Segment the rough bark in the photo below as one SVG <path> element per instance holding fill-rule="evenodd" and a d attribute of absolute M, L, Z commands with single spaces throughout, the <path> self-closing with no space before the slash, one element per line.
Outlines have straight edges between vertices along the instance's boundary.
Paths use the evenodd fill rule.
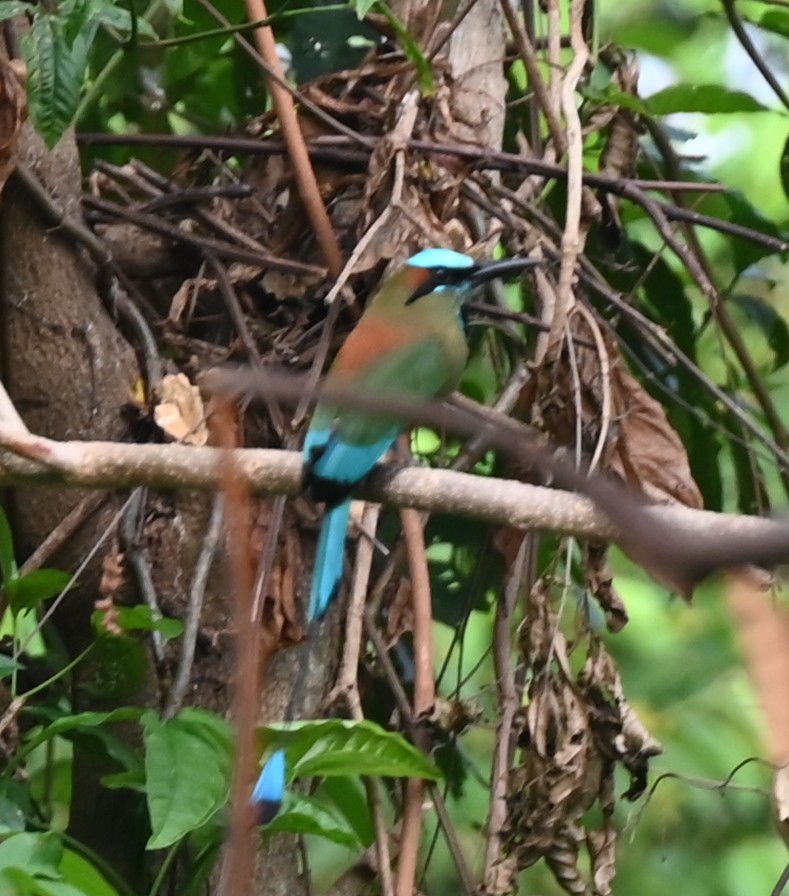
<path fill-rule="evenodd" d="M 2 213 L 3 378 L 20 413 L 30 428 L 55 438 L 123 438 L 126 429 L 119 409 L 128 399 L 137 370 L 133 352 L 117 330 L 98 297 L 90 264 L 56 232 L 46 228 L 24 188 L 12 178 L 4 191 Z M 107 791 L 98 784 L 103 770 L 83 744 L 75 746 L 74 785 L 70 832 L 134 881 L 146 833 L 138 815 L 139 798 L 125 791 Z M 79 215 L 81 172 L 73 136 L 66 135 L 51 153 L 27 124 L 20 143 L 21 159 L 69 213 Z M 16 488 L 10 504 L 21 558 L 38 544 L 86 494 L 66 487 Z M 81 585 L 59 612 L 56 624 L 69 652 L 75 654 L 91 640 L 90 614 L 97 595 L 101 556 L 80 575 Z M 120 505 L 120 497 L 112 497 L 50 560 L 48 564 L 73 571 L 103 532 Z M 76 707 L 89 708 L 76 676 L 73 694 Z"/>

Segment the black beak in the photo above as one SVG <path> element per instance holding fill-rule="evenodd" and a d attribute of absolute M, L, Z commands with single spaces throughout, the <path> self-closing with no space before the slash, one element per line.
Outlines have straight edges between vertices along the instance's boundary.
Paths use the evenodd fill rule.
<path fill-rule="evenodd" d="M 524 271 L 540 263 L 538 259 L 514 257 L 496 261 L 479 263 L 464 279 L 465 282 L 477 285 L 485 283 L 498 278 L 505 279 L 512 279 Z"/>

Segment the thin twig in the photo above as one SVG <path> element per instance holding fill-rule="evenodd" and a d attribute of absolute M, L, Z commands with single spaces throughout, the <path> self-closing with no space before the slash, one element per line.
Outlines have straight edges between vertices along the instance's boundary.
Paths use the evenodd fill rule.
<path fill-rule="evenodd" d="M 268 65 L 267 74 L 276 73 L 277 78 L 267 77 L 268 88 L 284 139 L 287 145 L 296 185 L 315 236 L 331 276 L 338 276 L 342 268 L 342 254 L 332 225 L 320 194 L 320 190 L 299 123 L 291 93 L 282 86 L 284 75 L 271 25 L 266 25 L 255 29 L 254 36 L 259 52 Z M 259 21 L 267 18 L 268 14 L 264 0 L 245 0 L 250 19 Z"/>
<path fill-rule="evenodd" d="M 132 492 L 120 525 L 120 535 L 127 561 L 134 573 L 137 586 L 151 612 L 151 617 L 155 622 L 163 617 L 159 606 L 149 560 L 143 541 L 144 515 L 146 499 L 146 490 L 141 487 Z M 161 631 L 153 630 L 150 635 L 156 661 L 160 665 L 164 658 L 164 641 Z"/>
<path fill-rule="evenodd" d="M 503 597 L 497 601 L 494 625 L 493 652 L 495 674 L 501 712 L 496 734 L 492 765 L 490 803 L 487 827 L 487 843 L 483 878 L 489 893 L 502 850 L 502 838 L 507 819 L 507 801 L 509 773 L 512 766 L 514 747 L 512 728 L 519 703 L 511 659 L 511 644 L 514 612 L 522 579 L 528 537 L 523 537 L 515 561 L 510 571 Z"/>
<path fill-rule="evenodd" d="M 561 242 L 561 263 L 556 293 L 556 301 L 545 351 L 546 359 L 552 362 L 558 355 L 568 316 L 574 303 L 573 286 L 577 259 L 583 249 L 584 235 L 581 218 L 583 187 L 583 136 L 579 114 L 576 105 L 576 89 L 589 57 L 588 49 L 583 39 L 581 23 L 584 0 L 572 0 L 570 12 L 571 40 L 574 56 L 561 87 L 561 105 L 566 125 L 567 167 L 567 194 L 565 212 L 565 222 Z M 549 21 L 553 22 L 552 12 L 555 8 L 558 29 L 558 3 L 552 2 L 549 6 Z"/>
<path fill-rule="evenodd" d="M 137 211 L 109 201 L 86 195 L 82 198 L 85 205 L 109 217 L 127 220 L 142 228 L 164 236 L 176 243 L 182 243 L 201 254 L 212 253 L 220 257 L 310 276 L 322 276 L 326 273 L 321 267 L 275 256 L 267 252 L 248 249 L 225 241 L 186 232 L 181 228 L 152 215 Z"/>
<path fill-rule="evenodd" d="M 406 693 L 389 656 L 383 639 L 376 627 L 369 606 L 365 613 L 365 630 L 375 650 L 383 672 L 407 729 L 413 733 L 415 721 L 411 715 L 411 707 Z M 475 896 L 477 889 L 475 881 L 467 862 L 463 849 L 455 832 L 453 824 L 440 790 L 434 782 L 430 782 L 428 786 L 431 800 L 435 806 L 438 818 L 466 896 Z"/>
<path fill-rule="evenodd" d="M 563 155 L 566 145 L 564 131 L 558 113 L 558 109 L 551 100 L 540 66 L 536 51 L 509 0 L 502 0 L 501 7 L 517 45 L 519 54 L 527 70 L 530 88 L 534 93 L 537 101 L 545 115 L 546 121 L 558 156 Z"/>
<path fill-rule="evenodd" d="M 107 492 L 97 491 L 86 496 L 69 511 L 66 515 L 49 533 L 34 551 L 19 568 L 19 575 L 23 576 L 30 572 L 43 566 L 81 526 L 107 499 Z"/>
<path fill-rule="evenodd" d="M 208 526 L 194 570 L 189 596 L 189 604 L 180 645 L 181 651 L 178 666 L 163 713 L 165 719 L 172 718 L 181 707 L 189 686 L 200 623 L 201 612 L 208 578 L 221 538 L 224 515 L 224 495 L 218 492 L 214 497 Z"/>
<path fill-rule="evenodd" d="M 413 91 L 405 96 L 401 104 L 400 115 L 390 138 L 394 156 L 394 179 L 389 202 L 384 210 L 365 232 L 326 297 L 329 309 L 310 371 L 308 386 L 293 415 L 292 429 L 298 428 L 303 421 L 327 359 L 339 311 L 339 304 L 336 300 L 341 290 L 354 270 L 359 259 L 376 234 L 389 219 L 395 208 L 402 208 L 401 199 L 405 172 L 403 145 L 410 137 L 415 123 L 417 110 L 417 93 Z"/>
<path fill-rule="evenodd" d="M 736 10 L 734 0 L 722 0 L 723 9 L 734 33 L 743 48 L 766 82 L 783 105 L 789 110 L 789 98 L 770 68 L 756 48 L 749 36 L 742 20 Z"/>
<path fill-rule="evenodd" d="M 432 626 L 432 605 L 423 527 L 420 515 L 416 510 L 402 509 L 400 514 L 404 532 L 410 571 L 414 621 L 415 676 L 413 717 L 417 718 L 431 708 L 435 699 L 435 687 L 433 667 Z M 401 847 L 398 865 L 395 892 L 396 896 L 413 896 L 422 824 L 423 803 L 425 787 L 421 779 L 409 778 L 406 784 L 401 834 Z"/>

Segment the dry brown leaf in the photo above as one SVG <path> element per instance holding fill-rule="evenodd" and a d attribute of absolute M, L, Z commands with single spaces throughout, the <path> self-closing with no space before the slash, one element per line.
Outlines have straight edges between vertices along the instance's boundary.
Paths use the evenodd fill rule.
<path fill-rule="evenodd" d="M 202 289 L 212 290 L 217 288 L 216 279 L 203 277 L 185 279 L 172 298 L 168 315 L 168 321 L 172 323 L 180 323 L 184 317 L 191 316 L 197 296 Z"/>
<path fill-rule="evenodd" d="M 660 403 L 651 397 L 625 366 L 624 361 L 619 357 L 614 359 L 611 368 L 611 383 L 613 415 L 618 424 L 619 434 L 610 467 L 632 486 L 640 490 L 651 500 L 662 503 L 677 502 L 696 509 L 703 507 L 702 496 L 691 474 L 687 453 L 678 435 L 670 424 Z"/>
<path fill-rule="evenodd" d="M 622 630 L 629 620 L 625 604 L 615 587 L 613 583 L 613 574 L 607 562 L 608 552 L 608 544 L 595 542 L 586 544 L 584 552 L 585 556 L 584 573 L 588 590 L 595 597 L 604 613 L 608 630 L 612 632 L 618 632 Z"/>
<path fill-rule="evenodd" d="M 297 585 L 300 579 L 302 562 L 301 557 L 301 543 L 291 518 L 286 514 L 283 518 L 267 590 L 262 596 L 262 617 L 263 627 L 278 650 L 301 643 L 305 633 L 301 624 L 297 596 Z M 271 501 L 256 502 L 255 514 L 250 534 L 249 551 L 255 563 L 266 553 L 271 530 Z"/>
<path fill-rule="evenodd" d="M 11 60 L 0 59 L 0 192 L 16 166 L 19 134 L 21 127 L 27 116 L 27 101 L 25 88 L 26 70 L 24 63 L 19 59 Z"/>
<path fill-rule="evenodd" d="M 204 408 L 198 387 L 192 385 L 184 373 L 166 375 L 158 386 L 157 393 L 158 402 L 154 409 L 154 421 L 173 440 L 187 444 L 202 446 L 207 443 L 208 437 Z"/>
<path fill-rule="evenodd" d="M 591 459 L 600 439 L 604 440 L 601 462 L 602 469 L 613 471 L 632 487 L 656 503 L 679 503 L 695 508 L 703 507 L 702 496 L 691 474 L 686 450 L 660 403 L 653 398 L 630 372 L 614 339 L 601 328 L 594 329 L 584 316 L 577 314 L 570 318 L 577 378 L 567 357 L 557 364 L 542 366 L 520 406 L 530 401 L 533 422 L 562 446 L 574 447 L 576 439 L 576 407 L 580 405 L 583 455 Z M 606 397 L 610 400 L 610 413 L 605 415 Z M 576 395 L 576 383 L 580 389 L 580 395 Z"/>
<path fill-rule="evenodd" d="M 399 641 L 402 635 L 413 631 L 414 619 L 411 583 L 407 578 L 401 578 L 395 595 L 389 607 L 386 636 L 387 647 L 392 647 Z"/>

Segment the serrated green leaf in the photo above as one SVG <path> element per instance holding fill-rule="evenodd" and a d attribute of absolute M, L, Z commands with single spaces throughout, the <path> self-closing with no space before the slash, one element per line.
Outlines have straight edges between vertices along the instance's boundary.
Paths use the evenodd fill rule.
<path fill-rule="evenodd" d="M 317 835 L 355 851 L 361 850 L 363 845 L 353 829 L 331 806 L 319 800 L 299 794 L 289 794 L 280 812 L 265 828 L 266 833 L 289 833 Z"/>
<path fill-rule="evenodd" d="M 0 570 L 3 580 L 3 586 L 7 592 L 12 582 L 16 580 L 18 576 L 18 568 L 15 560 L 13 542 L 13 538 L 9 522 L 4 509 L 0 506 Z"/>
<path fill-rule="evenodd" d="M 217 716 L 204 710 L 188 709 L 164 723 L 154 713 L 146 713 L 144 720 L 146 790 L 152 833 L 147 845 L 147 849 L 159 849 L 171 845 L 202 825 L 226 803 L 229 797 L 233 759 L 233 741 L 230 726 Z"/>
<path fill-rule="evenodd" d="M 440 778 L 440 771 L 424 754 L 397 733 L 387 731 L 372 721 L 326 720 L 284 723 L 265 727 L 262 731 L 267 746 L 282 747 L 287 751 L 290 777 L 341 775 L 370 775 L 392 777 L 416 777 L 433 780 Z"/>
<path fill-rule="evenodd" d="M 35 8 L 32 4 L 21 0 L 3 0 L 0 4 L 0 21 L 5 21 L 20 15 L 33 13 Z"/>
<path fill-rule="evenodd" d="M 36 128 L 51 149 L 71 123 L 77 108 L 87 69 L 87 54 L 98 24 L 90 19 L 84 20 L 83 6 L 78 4 L 71 20 L 58 18 L 55 14 L 38 13 L 22 43 L 23 53 L 28 70 L 28 100 L 31 117 Z M 69 25 L 77 28 L 73 41 L 69 42 L 67 31 Z"/>
<path fill-rule="evenodd" d="M 767 111 L 767 108 L 748 94 L 741 91 L 735 91 L 716 84 L 697 85 L 679 84 L 664 89 L 645 99 L 647 107 L 652 114 L 661 116 L 681 112 L 697 112 L 709 114 L 718 114 Z"/>

